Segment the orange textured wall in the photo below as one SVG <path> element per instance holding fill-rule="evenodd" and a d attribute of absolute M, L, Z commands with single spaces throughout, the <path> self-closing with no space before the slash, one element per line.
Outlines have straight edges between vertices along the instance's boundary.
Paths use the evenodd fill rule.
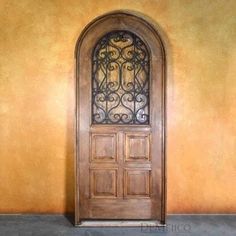
<path fill-rule="evenodd" d="M 166 43 L 168 58 L 167 125 L 168 212 L 175 213 L 183 212 L 190 213 L 236 212 L 236 51 L 236 0 L 204 0 L 105 0 L 101 1 L 85 0 L 50 0 L 46 1 L 32 0 L 11 1 L 0 0 L 0 153 L 0 212 L 64 212 L 73 210 L 73 150 L 74 86 L 74 50 L 77 39 L 85 25 L 99 15 L 113 10 L 126 9 L 139 12 L 156 22 Z"/>

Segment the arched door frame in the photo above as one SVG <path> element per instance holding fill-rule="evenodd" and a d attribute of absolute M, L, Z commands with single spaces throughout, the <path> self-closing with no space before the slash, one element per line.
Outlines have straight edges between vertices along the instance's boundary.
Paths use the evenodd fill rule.
<path fill-rule="evenodd" d="M 142 17 L 128 11 L 115 11 L 98 17 L 88 24 L 82 32 L 77 42 L 75 50 L 76 66 L 76 140 L 75 171 L 76 175 L 75 188 L 75 224 L 78 225 L 80 221 L 79 193 L 80 189 L 79 184 L 79 175 L 80 177 L 79 169 L 80 161 L 79 163 L 80 149 L 80 145 L 83 145 L 80 135 L 81 130 L 86 129 L 80 121 L 80 113 L 79 100 L 81 95 L 79 91 L 80 86 L 83 86 L 83 83 L 86 83 L 82 75 L 83 73 L 83 63 L 87 60 L 91 60 L 91 56 L 88 58 L 81 58 L 81 53 L 82 47 L 86 47 L 84 42 L 86 38 L 86 44 L 91 44 L 93 39 L 92 35 L 100 34 L 101 36 L 105 33 L 114 30 L 128 30 L 127 25 L 132 25 L 132 31 L 136 33 L 141 38 L 145 41 L 144 34 L 148 40 L 148 45 L 150 45 L 152 55 L 152 49 L 155 50 L 155 46 L 158 45 L 158 50 L 162 52 L 159 54 L 160 58 L 155 58 L 156 61 L 160 61 L 162 64 L 162 71 L 160 79 L 161 81 L 159 85 L 161 86 L 162 98 L 160 110 L 160 116 L 156 125 L 162 127 L 157 131 L 161 131 L 160 138 L 161 136 L 161 185 L 160 189 L 161 201 L 160 223 L 165 225 L 166 213 L 166 169 L 165 134 L 165 123 L 166 117 L 165 100 L 166 88 L 165 90 L 166 78 L 166 57 L 164 45 L 159 33 L 155 27 Z M 153 65 L 153 73 L 158 72 L 157 69 L 155 72 L 155 65 Z M 106 25 L 104 30 L 104 24 Z M 158 54 L 154 53 L 154 56 Z M 84 104 L 86 107 L 88 104 Z"/>

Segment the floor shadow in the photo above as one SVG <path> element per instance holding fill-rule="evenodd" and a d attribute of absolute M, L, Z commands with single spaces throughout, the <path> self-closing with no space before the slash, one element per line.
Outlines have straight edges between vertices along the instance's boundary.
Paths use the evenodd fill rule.
<path fill-rule="evenodd" d="M 65 216 L 65 218 L 69 221 L 72 226 L 76 225 L 75 224 L 75 218 L 73 213 L 67 213 L 63 215 Z"/>

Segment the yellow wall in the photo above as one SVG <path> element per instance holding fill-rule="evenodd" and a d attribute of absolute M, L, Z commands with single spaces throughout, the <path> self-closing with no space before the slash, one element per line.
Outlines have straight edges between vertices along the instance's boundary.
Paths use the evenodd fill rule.
<path fill-rule="evenodd" d="M 85 25 L 97 16 L 113 10 L 126 9 L 141 12 L 155 21 L 164 32 L 163 36 L 166 41 L 168 56 L 168 79 L 167 102 L 168 128 L 167 134 L 168 180 L 168 212 L 236 212 L 236 42 L 236 0 L 230 0 L 82 0 L 22 0 L 16 1 L 0 0 L 0 173 L 0 212 L 58 212 L 71 211 L 73 207 L 73 148 L 74 62 L 73 54 L 77 39 Z"/>

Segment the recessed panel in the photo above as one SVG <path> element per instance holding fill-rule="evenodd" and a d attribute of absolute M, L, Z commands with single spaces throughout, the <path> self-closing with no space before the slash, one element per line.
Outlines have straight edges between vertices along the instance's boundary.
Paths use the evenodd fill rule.
<path fill-rule="evenodd" d="M 117 156 L 116 158 L 117 148 L 117 141 L 116 134 L 92 134 L 91 140 L 92 138 L 92 144 L 91 161 L 94 162 L 116 162 Z"/>
<path fill-rule="evenodd" d="M 91 197 L 94 198 L 112 198 L 117 197 L 117 169 L 90 169 L 90 187 Z"/>
<path fill-rule="evenodd" d="M 151 187 L 150 180 L 151 182 L 151 170 L 149 169 L 126 169 L 124 172 L 124 196 L 127 197 L 135 198 L 138 197 L 150 197 Z"/>
<path fill-rule="evenodd" d="M 125 141 L 125 161 L 149 161 L 150 159 L 150 154 L 149 150 L 150 146 L 150 135 L 148 134 L 136 133 L 134 134 L 126 134 Z"/>

